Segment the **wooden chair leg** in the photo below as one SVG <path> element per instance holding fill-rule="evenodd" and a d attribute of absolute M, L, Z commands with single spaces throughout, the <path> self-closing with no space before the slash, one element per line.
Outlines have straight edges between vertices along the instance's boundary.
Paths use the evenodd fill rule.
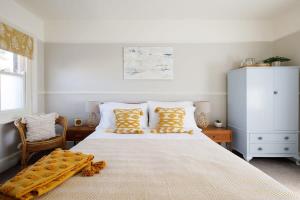
<path fill-rule="evenodd" d="M 62 142 L 62 144 L 60 148 L 62 148 L 64 151 L 66 148 L 66 142 Z"/>
<path fill-rule="evenodd" d="M 21 162 L 21 166 L 23 170 L 27 165 L 28 157 L 28 153 L 26 152 L 22 152 Z"/>

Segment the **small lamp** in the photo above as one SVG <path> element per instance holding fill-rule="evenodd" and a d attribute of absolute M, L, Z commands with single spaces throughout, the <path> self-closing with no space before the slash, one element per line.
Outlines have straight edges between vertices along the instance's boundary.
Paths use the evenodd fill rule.
<path fill-rule="evenodd" d="M 207 128 L 209 124 L 208 112 L 209 113 L 210 111 L 210 102 L 206 101 L 200 101 L 196 103 L 197 113 L 197 124 L 198 124 L 200 128 Z"/>
<path fill-rule="evenodd" d="M 95 101 L 87 101 L 86 104 L 85 109 L 88 114 L 89 112 L 89 117 L 87 121 L 87 125 L 90 127 L 96 127 L 98 122 L 97 111 L 98 113 L 98 107 L 99 103 Z"/>

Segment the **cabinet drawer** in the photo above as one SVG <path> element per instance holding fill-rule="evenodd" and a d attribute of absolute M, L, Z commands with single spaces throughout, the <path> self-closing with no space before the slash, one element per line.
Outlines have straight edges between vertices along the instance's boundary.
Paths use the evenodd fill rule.
<path fill-rule="evenodd" d="M 283 144 L 277 143 L 279 144 L 250 144 L 250 153 L 261 154 L 267 153 L 282 154 L 296 154 L 297 152 L 297 145 L 295 144 Z"/>
<path fill-rule="evenodd" d="M 297 135 L 295 134 L 250 134 L 250 143 L 296 143 L 297 141 Z"/>

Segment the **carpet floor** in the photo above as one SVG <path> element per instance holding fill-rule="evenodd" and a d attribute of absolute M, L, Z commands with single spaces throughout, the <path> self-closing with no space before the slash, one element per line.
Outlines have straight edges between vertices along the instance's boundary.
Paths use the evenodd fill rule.
<path fill-rule="evenodd" d="M 287 159 L 281 158 L 254 158 L 254 159 L 250 161 L 250 163 L 264 172 L 275 179 L 276 180 L 290 189 L 300 196 L 300 166 L 298 166 L 293 162 Z"/>

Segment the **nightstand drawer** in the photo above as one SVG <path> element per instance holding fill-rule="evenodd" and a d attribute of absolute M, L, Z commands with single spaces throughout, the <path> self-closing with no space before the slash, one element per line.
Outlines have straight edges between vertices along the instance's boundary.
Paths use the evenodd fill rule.
<path fill-rule="evenodd" d="M 295 154 L 297 151 L 297 145 L 295 144 L 250 144 L 250 153 L 261 154 L 267 153 L 282 154 Z"/>
<path fill-rule="evenodd" d="M 294 143 L 297 139 L 297 135 L 292 133 L 288 134 L 284 134 L 286 133 L 282 134 L 250 134 L 250 143 Z"/>
<path fill-rule="evenodd" d="M 207 136 L 213 140 L 213 141 L 218 142 L 231 142 L 231 135 L 229 134 L 207 134 Z"/>
<path fill-rule="evenodd" d="M 79 127 L 69 127 L 67 130 L 66 139 L 69 141 L 74 141 L 78 142 L 84 139 L 88 136 L 93 132 L 95 131 L 95 128 L 91 127 L 83 126 Z"/>
<path fill-rule="evenodd" d="M 83 132 L 81 133 L 71 133 L 67 134 L 67 140 L 72 141 L 80 141 L 84 139 L 91 134 L 88 132 Z"/>
<path fill-rule="evenodd" d="M 217 128 L 213 126 L 208 126 L 207 128 L 204 128 L 203 127 L 202 132 L 212 140 L 217 143 L 221 144 L 222 143 L 226 143 L 226 148 L 230 150 L 231 150 L 232 134 L 232 130 L 225 128 Z"/>

